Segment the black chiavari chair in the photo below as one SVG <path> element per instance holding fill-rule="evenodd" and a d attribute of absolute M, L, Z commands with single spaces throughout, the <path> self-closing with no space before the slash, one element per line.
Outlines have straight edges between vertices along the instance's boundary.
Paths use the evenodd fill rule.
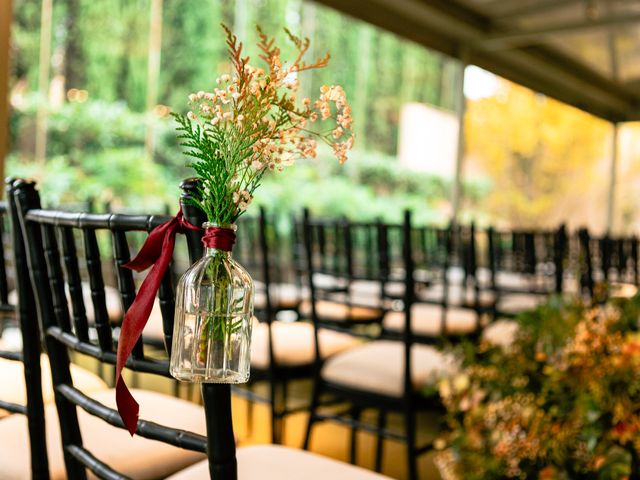
<path fill-rule="evenodd" d="M 309 448 L 313 426 L 319 422 L 328 420 L 340 422 L 351 427 L 351 462 L 355 463 L 357 430 L 372 431 L 378 435 L 375 466 L 377 472 L 381 470 L 384 439 L 389 438 L 407 443 L 408 478 L 413 480 L 418 477 L 417 457 L 431 448 L 431 444 L 418 445 L 416 438 L 416 415 L 421 410 L 442 408 L 436 398 L 422 395 L 421 390 L 428 381 L 451 372 L 453 368 L 449 358 L 432 346 L 417 343 L 412 330 L 412 306 L 415 300 L 415 293 L 411 220 L 407 212 L 401 231 L 402 268 L 404 285 L 402 297 L 404 321 L 401 338 L 381 338 L 373 340 L 325 359 L 316 354 L 316 370 L 311 411 L 303 447 Z M 318 287 L 315 274 L 326 271 L 325 263 L 337 261 L 331 258 L 315 260 L 316 255 L 333 255 L 336 247 L 327 243 L 333 239 L 332 234 L 336 226 L 330 223 L 309 220 L 307 212 L 304 223 L 305 241 L 307 249 L 307 274 L 312 301 L 312 316 L 318 336 L 325 328 L 334 328 L 335 323 L 320 315 L 317 305 L 324 301 L 323 285 Z M 388 273 L 385 242 L 388 237 L 384 232 L 376 236 L 375 249 L 380 252 L 379 267 L 383 277 Z M 404 420 L 404 428 L 401 433 L 387 428 L 387 415 L 393 412 L 401 414 Z M 377 422 L 374 426 L 361 421 L 361 415 L 364 409 L 374 409 L 377 413 Z M 327 405 L 344 402 L 347 406 L 344 410 L 327 409 Z M 378 223 L 380 233 L 389 227 L 397 232 L 397 227 Z M 344 222 L 339 225 L 343 229 L 350 227 Z"/>
<path fill-rule="evenodd" d="M 45 432 L 44 405 L 41 378 L 41 364 L 40 359 L 41 351 L 34 299 L 30 286 L 26 264 L 25 247 L 20 230 L 15 228 L 17 224 L 17 212 L 11 207 L 10 212 L 12 227 L 11 231 L 14 263 L 18 296 L 15 312 L 23 339 L 21 351 L 0 351 L 0 358 L 17 363 L 21 362 L 23 366 L 23 377 L 18 379 L 14 373 L 9 376 L 3 375 L 2 382 L 6 385 L 15 382 L 24 384 L 27 400 L 24 405 L 0 398 L 0 407 L 8 412 L 26 415 L 27 423 L 23 436 L 16 438 L 2 437 L 11 442 L 21 441 L 29 443 L 29 457 L 17 472 L 31 474 L 32 479 L 48 479 L 48 459 Z M 12 198 L 12 179 L 7 179 L 7 197 Z M 6 427 L 0 425 L 0 431 L 4 430 L 6 434 Z M 2 212 L 7 213 L 7 208 L 5 204 Z M 30 338 L 34 341 L 23 341 Z"/>
<path fill-rule="evenodd" d="M 474 227 L 451 226 L 443 229 L 422 227 L 412 230 L 413 257 L 418 259 L 415 264 L 421 267 L 421 272 L 429 271 L 428 276 L 415 274 L 414 285 L 421 279 L 429 278 L 426 284 L 420 288 L 416 288 L 415 299 L 412 305 L 412 335 L 418 341 L 425 343 L 447 343 L 477 336 L 488 318 L 491 305 L 481 304 L 480 291 L 476 284 L 476 279 Z M 405 317 L 402 305 L 396 305 L 385 316 L 383 323 L 384 334 L 401 338 L 405 323 Z M 393 256 L 393 230 L 402 230 L 403 226 L 391 225 L 383 228 L 381 232 L 383 239 L 382 248 L 386 251 L 385 258 Z M 430 243 L 424 240 L 430 238 Z"/>
<path fill-rule="evenodd" d="M 56 478 L 86 479 L 88 470 L 96 477 L 111 480 L 133 478 L 164 478 L 184 466 L 193 464 L 173 477 L 182 479 L 211 477 L 220 480 L 234 480 L 239 477 L 231 412 L 231 393 L 229 384 L 202 384 L 203 409 L 186 401 L 148 391 L 134 391 L 142 406 L 135 437 L 130 438 L 117 411 L 112 408 L 115 393 L 111 390 L 102 395 L 87 395 L 74 386 L 69 370 L 69 352 L 80 352 L 108 365 L 116 362 L 114 330 L 109 323 L 104 298 L 104 287 L 96 231 L 105 230 L 112 234 L 119 291 L 125 308 L 132 304 L 136 294 L 132 272 L 122 267 L 131 257 L 126 234 L 138 231 L 148 231 L 166 221 L 166 216 L 73 214 L 41 209 L 39 197 L 34 184 L 21 181 L 15 183 L 14 196 L 27 249 L 30 280 L 34 293 L 42 335 L 51 360 L 51 370 L 55 387 L 57 412 L 61 433 L 60 455 L 64 456 L 66 473 Z M 280 447 L 251 447 L 240 450 L 240 479 L 256 478 L 256 472 L 269 472 L 277 477 L 297 478 L 309 472 L 319 472 L 318 480 L 326 475 L 342 478 L 376 478 L 365 471 L 314 455 Z M 80 292 L 74 232 L 79 232 L 84 245 L 96 317 L 97 341 L 90 340 Z M 146 357 L 144 343 L 140 340 L 126 364 L 127 369 L 163 377 L 169 377 L 167 360 Z M 171 343 L 175 300 L 171 272 L 167 270 L 158 292 L 168 350 Z M 186 220 L 195 225 L 203 224 L 203 214 L 189 198 L 197 192 L 197 181 L 183 181 L 182 207 Z M 185 234 L 191 262 L 202 254 L 201 233 L 190 231 Z M 68 283 L 72 298 L 72 313 L 68 308 L 64 293 L 64 283 Z M 208 457 L 204 462 L 196 463 L 203 453 Z"/>
<path fill-rule="evenodd" d="M 386 310 L 384 299 L 381 294 L 384 287 L 381 283 L 377 264 L 378 250 L 373 249 L 366 251 L 367 246 L 377 245 L 367 239 L 356 248 L 354 239 L 362 240 L 369 236 L 377 235 L 377 224 L 349 222 L 345 219 L 330 220 L 314 219 L 302 228 L 309 230 L 303 234 L 313 237 L 312 250 L 305 250 L 305 261 L 313 264 L 313 270 L 306 269 L 302 276 L 314 275 L 313 281 L 316 291 L 316 300 L 304 302 L 300 309 L 302 318 L 310 318 L 315 314 L 327 324 L 332 324 L 337 330 L 364 329 L 363 334 L 370 335 L 367 326 L 379 326 Z M 376 271 L 374 275 L 369 275 L 374 264 Z M 308 219 L 308 211 L 305 210 L 304 217 Z"/>
<path fill-rule="evenodd" d="M 523 230 L 499 231 L 492 228 L 487 229 L 488 245 L 488 261 L 490 268 L 490 283 L 496 297 L 496 316 L 512 316 L 522 311 L 534 309 L 550 295 L 563 292 L 564 270 L 567 254 L 566 228 L 562 226 L 555 230 Z"/>
<path fill-rule="evenodd" d="M 10 231 L 11 240 L 2 239 L 12 253 L 12 261 L 14 269 L 14 295 L 16 306 L 11 305 L 11 309 L 6 308 L 5 312 L 13 310 L 17 321 L 21 348 L 17 349 L 0 351 L 0 380 L 3 386 L 0 396 L 0 417 L 11 414 L 22 414 L 12 415 L 0 422 L 0 449 L 8 456 L 0 465 L 0 478 L 20 478 L 49 479 L 48 443 L 46 434 L 44 413 L 45 405 L 53 403 L 54 393 L 52 389 L 48 357 L 42 353 L 34 299 L 30 284 L 24 240 L 19 226 L 16 207 L 13 198 L 13 178 L 8 178 L 7 183 L 8 206 L 2 211 L 10 217 L 10 222 L 4 224 L 4 232 Z M 71 373 L 75 381 L 91 392 L 105 391 L 107 387 L 103 380 L 77 365 L 71 365 Z M 8 270 L 2 269 L 3 278 L 0 282 L 7 286 L 6 275 Z M 19 456 L 13 456 L 8 450 L 19 447 Z M 8 288 L 3 288 L 3 294 L 6 301 Z"/>
<path fill-rule="evenodd" d="M 269 222 L 265 211 L 261 207 L 258 217 L 245 219 L 241 227 L 252 225 L 255 228 L 239 231 L 239 238 L 243 237 L 245 248 L 249 245 L 258 258 L 250 271 L 261 283 L 261 301 L 257 302 L 256 313 L 257 320 L 253 327 L 251 353 L 251 379 L 246 389 L 241 387 L 236 391 L 251 400 L 270 404 L 272 443 L 282 443 L 285 417 L 291 414 L 308 409 L 308 402 L 298 405 L 290 405 L 288 393 L 291 381 L 312 377 L 314 359 L 314 330 L 311 322 L 299 321 L 282 321 L 277 319 L 278 313 L 284 309 L 291 309 L 292 305 L 282 301 L 283 297 L 278 295 L 278 289 L 282 284 L 272 279 L 281 279 L 283 265 L 277 265 L 280 255 L 270 253 L 279 246 L 274 230 L 274 224 Z M 336 332 L 324 332 L 320 339 L 323 355 L 327 357 L 354 345 L 354 341 L 350 336 Z M 265 381 L 269 392 L 267 397 L 257 393 L 253 387 L 254 383 Z M 252 421 L 252 405 L 248 405 L 248 423 Z"/>
<path fill-rule="evenodd" d="M 614 237 L 608 234 L 598 237 L 591 236 L 587 228 L 578 230 L 578 268 L 581 292 L 598 301 L 603 301 L 610 296 L 617 297 L 630 297 L 637 293 L 638 287 L 638 241 L 636 237 Z"/>

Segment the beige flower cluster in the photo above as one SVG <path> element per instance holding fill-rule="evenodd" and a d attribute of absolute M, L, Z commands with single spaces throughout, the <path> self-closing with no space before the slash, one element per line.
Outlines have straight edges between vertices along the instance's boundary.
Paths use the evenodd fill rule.
<path fill-rule="evenodd" d="M 301 158 L 312 158 L 316 156 L 318 139 L 330 146 L 341 164 L 345 162 L 354 142 L 351 112 L 344 89 L 340 85 L 322 86 L 316 101 L 309 98 L 297 99 L 300 82 L 299 75 L 306 70 L 321 68 L 327 65 L 329 56 L 316 60 L 313 64 L 304 63 L 303 58 L 309 47 L 309 39 L 301 39 L 285 30 L 298 52 L 297 58 L 290 62 L 283 62 L 274 39 L 267 37 L 258 26 L 260 57 L 267 65 L 266 70 L 249 64 L 249 57 L 242 57 L 243 44 L 225 27 L 233 73 L 221 75 L 216 81 L 212 91 L 198 91 L 188 96 L 191 109 L 183 120 L 183 131 L 187 132 L 185 145 L 194 148 L 191 153 L 197 158 L 194 167 L 203 180 L 218 188 L 207 188 L 203 202 L 203 209 L 216 217 L 218 211 L 233 208 L 227 218 L 233 220 L 246 210 L 263 175 L 268 171 L 281 171 Z"/>

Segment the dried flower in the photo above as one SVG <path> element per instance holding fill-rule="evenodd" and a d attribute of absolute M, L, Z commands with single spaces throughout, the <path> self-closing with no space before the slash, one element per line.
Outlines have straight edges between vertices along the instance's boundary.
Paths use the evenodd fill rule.
<path fill-rule="evenodd" d="M 341 164 L 345 162 L 354 140 L 350 110 L 343 87 L 336 85 L 322 85 L 318 99 L 314 102 L 308 98 L 303 99 L 300 106 L 296 105 L 295 93 L 300 86 L 300 74 L 307 70 L 325 67 L 329 60 L 329 54 L 308 65 L 303 58 L 309 47 L 309 39 L 300 39 L 285 29 L 286 34 L 297 50 L 297 57 L 291 62 L 284 63 L 280 57 L 280 47 L 258 27 L 260 57 L 269 68 L 264 69 L 249 64 L 249 57 L 242 57 L 243 46 L 229 29 L 224 25 L 233 73 L 220 75 L 216 80 L 217 87 L 211 92 L 201 91 L 188 95 L 194 109 L 185 116 L 175 115 L 180 125 L 178 129 L 188 154 L 196 159 L 191 165 L 199 176 L 217 187 L 208 189 L 199 204 L 208 216 L 209 221 L 221 224 L 233 222 L 246 210 L 265 172 L 283 169 L 294 164 L 298 158 L 315 158 L 318 138 L 328 144 Z M 324 124 L 322 133 L 309 127 L 320 118 L 335 125 L 328 130 Z M 231 182 L 232 177 L 242 181 Z"/>

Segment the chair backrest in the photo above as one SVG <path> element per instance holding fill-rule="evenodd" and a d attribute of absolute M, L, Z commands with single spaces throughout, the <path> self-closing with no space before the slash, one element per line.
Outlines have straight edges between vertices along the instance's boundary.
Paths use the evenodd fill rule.
<path fill-rule="evenodd" d="M 73 386 L 69 366 L 69 350 L 92 356 L 101 363 L 116 364 L 115 329 L 110 325 L 106 307 L 99 235 L 105 233 L 111 236 L 114 251 L 113 256 L 121 301 L 126 310 L 133 302 L 136 294 L 133 272 L 123 266 L 132 257 L 126 234 L 148 231 L 167 221 L 167 217 L 135 215 L 72 213 L 41 209 L 39 196 L 34 183 L 19 180 L 12 186 L 19 222 L 25 241 L 31 283 L 35 296 L 41 335 L 49 355 L 68 477 L 72 479 L 85 479 L 87 468 L 101 478 L 125 478 L 110 466 L 99 460 L 83 446 L 77 411 L 78 407 L 114 426 L 124 428 L 119 413 L 88 396 Z M 137 435 L 191 450 L 208 453 L 211 476 L 220 479 L 236 479 L 235 442 L 231 419 L 230 389 L 228 385 L 204 384 L 202 388 L 208 437 L 141 420 L 138 424 Z M 168 269 L 158 291 L 167 351 L 171 344 L 175 300 L 171 273 Z M 90 338 L 80 280 L 76 243 L 83 244 L 95 317 L 96 341 Z M 126 364 L 127 369 L 169 377 L 169 361 L 147 358 L 143 344 L 140 340 Z M 197 182 L 192 179 L 182 183 L 181 205 L 186 220 L 195 225 L 201 225 L 205 219 L 202 212 L 190 201 L 197 191 Z M 190 231 L 185 234 L 192 263 L 202 255 L 201 232 Z M 65 294 L 65 284 L 69 291 L 72 309 L 70 313 Z"/>
<path fill-rule="evenodd" d="M 31 456 L 31 466 L 32 478 L 45 480 L 49 478 L 48 461 L 45 429 L 44 408 L 41 377 L 41 365 L 40 361 L 41 347 L 34 296 L 29 277 L 24 239 L 19 224 L 18 213 L 13 198 L 14 178 L 8 178 L 6 191 L 8 204 L 2 211 L 10 217 L 11 242 L 17 294 L 17 304 L 15 312 L 22 337 L 22 352 L 0 352 L 0 357 L 15 361 L 22 361 L 24 365 L 24 377 L 27 402 L 25 406 L 0 400 L 0 407 L 13 413 L 25 414 L 27 418 Z M 5 269 L 0 274 L 6 273 Z"/>
<path fill-rule="evenodd" d="M 303 227 L 306 250 L 304 255 L 307 267 L 303 275 L 313 277 L 308 280 L 313 284 L 315 299 L 328 301 L 338 305 L 343 305 L 348 308 L 337 309 L 330 317 L 324 317 L 325 322 L 338 326 L 348 328 L 353 326 L 379 322 L 382 318 L 374 315 L 370 317 L 370 321 L 354 318 L 355 312 L 351 307 L 370 307 L 382 310 L 383 306 L 382 290 L 384 282 L 388 279 L 389 265 L 381 262 L 388 257 L 381 255 L 380 240 L 381 223 L 377 222 L 368 223 L 362 222 L 351 222 L 346 219 L 311 219 L 307 210 L 305 209 Z M 367 291 L 363 294 L 355 287 L 358 281 Z M 367 285 L 375 287 L 368 291 Z"/>
<path fill-rule="evenodd" d="M 487 229 L 489 266 L 491 270 L 491 280 L 493 289 L 499 292 L 530 293 L 550 293 L 562 291 L 562 281 L 567 250 L 566 230 L 563 224 L 557 230 L 496 230 L 492 228 Z M 503 274 L 514 274 L 527 281 L 515 286 L 501 283 L 499 276 Z"/>
<path fill-rule="evenodd" d="M 305 276 L 308 280 L 311 302 L 311 314 L 314 325 L 315 335 L 316 369 L 322 362 L 319 346 L 319 330 L 323 328 L 336 329 L 336 323 L 322 317 L 317 308 L 318 302 L 334 296 L 348 294 L 350 282 L 361 277 L 357 273 L 362 267 L 364 272 L 374 273 L 373 278 L 384 282 L 389 280 L 390 264 L 402 268 L 404 288 L 402 299 L 405 322 L 402 338 L 405 346 L 405 374 L 404 378 L 405 392 L 411 392 L 411 346 L 415 340 L 411 326 L 411 307 L 415 300 L 415 289 L 411 217 L 410 212 L 405 212 L 404 221 L 401 226 L 379 222 L 373 224 L 351 223 L 344 219 L 332 221 L 310 219 L 309 212 L 305 209 L 303 221 L 303 233 L 305 249 L 306 267 Z M 360 229 L 371 235 L 371 239 L 364 242 L 373 256 L 367 261 L 374 261 L 375 265 L 364 265 L 360 267 L 354 263 L 352 254 L 353 248 L 352 240 L 354 231 Z M 396 252 L 399 248 L 402 254 L 401 265 L 390 259 L 390 252 Z M 317 281 L 317 273 L 334 276 L 335 282 Z M 335 254 L 340 258 L 332 258 Z"/>

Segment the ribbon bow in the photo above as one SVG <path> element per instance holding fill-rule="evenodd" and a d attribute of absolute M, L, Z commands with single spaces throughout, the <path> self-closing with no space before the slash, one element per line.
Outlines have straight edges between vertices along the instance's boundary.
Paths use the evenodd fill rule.
<path fill-rule="evenodd" d="M 150 315 L 159 286 L 172 258 L 176 234 L 188 230 L 202 231 L 199 227 L 193 225 L 186 221 L 181 209 L 174 218 L 152 230 L 137 256 L 122 266 L 139 272 L 153 266 L 143 282 L 135 299 L 125 314 L 118 343 L 116 369 L 116 401 L 118 411 L 128 431 L 132 435 L 136 432 L 139 410 L 139 405 L 135 400 L 127 387 L 121 374 L 128 358 L 141 335 Z"/>

